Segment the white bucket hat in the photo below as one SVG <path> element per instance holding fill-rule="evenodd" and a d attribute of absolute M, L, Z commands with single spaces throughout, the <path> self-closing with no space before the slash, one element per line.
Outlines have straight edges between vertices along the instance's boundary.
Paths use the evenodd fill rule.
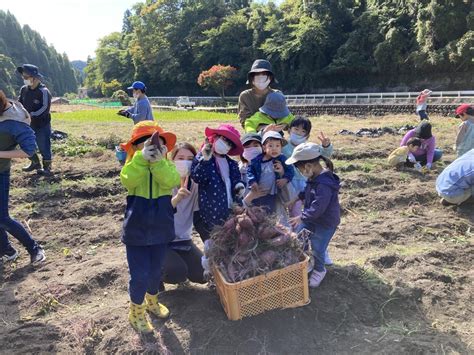
<path fill-rule="evenodd" d="M 317 158 L 322 155 L 322 149 L 320 145 L 311 142 L 307 142 L 299 145 L 295 148 L 290 158 L 285 161 L 285 164 L 290 165 L 300 161 L 308 161 Z"/>

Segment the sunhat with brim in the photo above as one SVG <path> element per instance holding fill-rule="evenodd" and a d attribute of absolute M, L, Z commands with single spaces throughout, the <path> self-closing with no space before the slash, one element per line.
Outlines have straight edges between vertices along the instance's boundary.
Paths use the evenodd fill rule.
<path fill-rule="evenodd" d="M 232 125 L 228 124 L 222 124 L 216 129 L 211 128 L 207 126 L 205 130 L 205 135 L 211 143 L 214 143 L 215 137 L 217 135 L 223 136 L 231 141 L 235 145 L 228 153 L 228 155 L 235 156 L 240 156 L 243 152 L 243 148 L 242 144 L 240 140 L 240 134 L 237 129 L 235 129 Z"/>
<path fill-rule="evenodd" d="M 283 138 L 281 134 L 275 131 L 269 131 L 265 133 L 262 138 L 262 143 L 263 145 L 266 141 L 267 140 L 271 138 L 280 140 L 282 142 L 282 146 L 285 146 L 287 143 L 286 139 Z"/>
<path fill-rule="evenodd" d="M 281 92 L 277 91 L 268 94 L 266 98 L 265 102 L 263 106 L 259 108 L 259 111 L 273 118 L 277 119 L 281 119 L 288 116 L 290 112 L 286 103 L 285 96 Z"/>
<path fill-rule="evenodd" d="M 248 73 L 247 76 L 247 80 L 246 84 L 250 84 L 250 78 L 251 74 L 255 74 L 265 72 L 267 72 L 271 74 L 275 83 L 279 83 L 276 79 L 272 70 L 272 66 L 270 62 L 266 60 L 262 59 L 258 59 L 253 62 L 251 69 Z"/>
<path fill-rule="evenodd" d="M 262 144 L 262 138 L 259 134 L 250 132 L 250 133 L 245 133 L 241 139 L 242 146 L 249 142 L 253 141 L 257 141 L 258 143 Z"/>
<path fill-rule="evenodd" d="M 129 152 L 134 144 L 141 138 L 153 135 L 153 133 L 158 132 L 165 142 L 168 152 L 172 151 L 175 145 L 177 140 L 176 135 L 170 132 L 164 131 L 156 122 L 152 121 L 143 121 L 136 124 L 133 129 L 131 139 L 126 143 L 119 144 L 121 148 L 126 151 Z"/>
<path fill-rule="evenodd" d="M 429 95 L 433 92 L 432 91 L 428 89 L 424 89 L 421 93 L 425 95 Z"/>
<path fill-rule="evenodd" d="M 322 149 L 320 145 L 310 142 L 306 142 L 296 146 L 290 158 L 285 161 L 285 164 L 290 165 L 303 161 L 309 161 L 317 158 L 322 155 Z"/>
<path fill-rule="evenodd" d="M 455 111 L 456 116 L 454 117 L 459 118 L 461 117 L 459 116 L 466 113 L 469 111 L 474 110 L 474 107 L 469 104 L 463 104 L 459 106 L 458 106 Z"/>
<path fill-rule="evenodd" d="M 26 74 L 26 75 L 40 79 L 44 79 L 44 75 L 39 72 L 39 68 L 37 66 L 30 64 L 23 64 L 22 66 L 18 67 L 17 66 L 17 70 L 21 75 Z"/>
<path fill-rule="evenodd" d="M 143 82 L 139 81 L 135 81 L 131 86 L 126 89 L 130 90 L 134 89 L 137 90 L 145 90 L 146 88 L 145 84 Z"/>

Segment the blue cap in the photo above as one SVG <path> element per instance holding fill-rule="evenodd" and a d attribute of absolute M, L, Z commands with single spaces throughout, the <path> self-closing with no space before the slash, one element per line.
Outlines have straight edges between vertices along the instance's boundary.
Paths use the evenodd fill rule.
<path fill-rule="evenodd" d="M 259 111 L 275 119 L 282 119 L 290 114 L 286 101 L 285 96 L 281 92 L 277 91 L 276 92 L 272 92 L 267 95 L 265 102 L 263 106 L 259 108 Z"/>
<path fill-rule="evenodd" d="M 137 90 L 145 90 L 146 88 L 145 84 L 143 82 L 139 81 L 135 81 L 131 86 L 126 89 L 130 90 L 134 89 Z"/>
<path fill-rule="evenodd" d="M 26 75 L 41 79 L 45 78 L 44 77 L 39 71 L 38 67 L 34 65 L 30 64 L 23 64 L 22 66 L 18 67 L 17 66 L 17 71 L 21 74 L 26 74 Z"/>

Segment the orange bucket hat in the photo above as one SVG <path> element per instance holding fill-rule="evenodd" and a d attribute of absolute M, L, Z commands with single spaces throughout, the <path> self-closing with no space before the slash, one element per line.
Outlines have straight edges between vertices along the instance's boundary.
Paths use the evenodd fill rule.
<path fill-rule="evenodd" d="M 134 142 L 143 137 L 150 136 L 154 134 L 152 133 L 158 132 L 165 142 L 168 152 L 172 151 L 176 143 L 177 138 L 175 134 L 168 132 L 164 131 L 156 122 L 152 121 L 143 121 L 138 123 L 133 127 L 131 139 L 126 143 L 121 143 L 120 147 L 127 152 L 127 160 L 135 153 L 133 146 Z"/>

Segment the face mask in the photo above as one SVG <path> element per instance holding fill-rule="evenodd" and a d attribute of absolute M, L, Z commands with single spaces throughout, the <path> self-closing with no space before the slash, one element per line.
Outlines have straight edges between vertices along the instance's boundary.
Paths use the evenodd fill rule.
<path fill-rule="evenodd" d="M 295 133 L 290 133 L 290 140 L 292 144 L 297 146 L 298 145 L 303 143 L 306 142 L 307 138 L 307 137 L 299 135 Z"/>
<path fill-rule="evenodd" d="M 137 93 L 133 93 L 133 97 L 136 99 L 138 99 L 139 98 L 139 94 Z"/>
<path fill-rule="evenodd" d="M 306 167 L 301 167 L 303 168 L 299 168 L 298 170 L 301 174 L 303 176 L 308 179 L 308 178 L 312 177 L 313 173 L 312 172 L 308 172 L 306 169 Z"/>
<path fill-rule="evenodd" d="M 178 172 L 181 177 L 186 177 L 190 175 L 190 171 L 192 163 L 192 161 L 188 160 L 176 160 L 178 161 L 174 161 L 176 168 Z"/>
<path fill-rule="evenodd" d="M 270 78 L 267 76 L 256 76 L 253 81 L 254 86 L 258 88 L 259 90 L 263 90 L 267 88 L 270 83 Z"/>
<path fill-rule="evenodd" d="M 224 155 L 226 155 L 230 150 L 230 148 L 225 141 L 219 138 L 214 144 L 214 151 L 219 154 Z"/>
<path fill-rule="evenodd" d="M 243 154 L 242 154 L 245 159 L 250 162 L 252 160 L 262 153 L 262 148 L 260 147 L 248 147 L 250 148 L 245 148 Z"/>
<path fill-rule="evenodd" d="M 23 79 L 24 85 L 30 86 L 34 85 L 33 84 L 32 80 L 28 79 L 24 79 L 24 81 Z"/>

